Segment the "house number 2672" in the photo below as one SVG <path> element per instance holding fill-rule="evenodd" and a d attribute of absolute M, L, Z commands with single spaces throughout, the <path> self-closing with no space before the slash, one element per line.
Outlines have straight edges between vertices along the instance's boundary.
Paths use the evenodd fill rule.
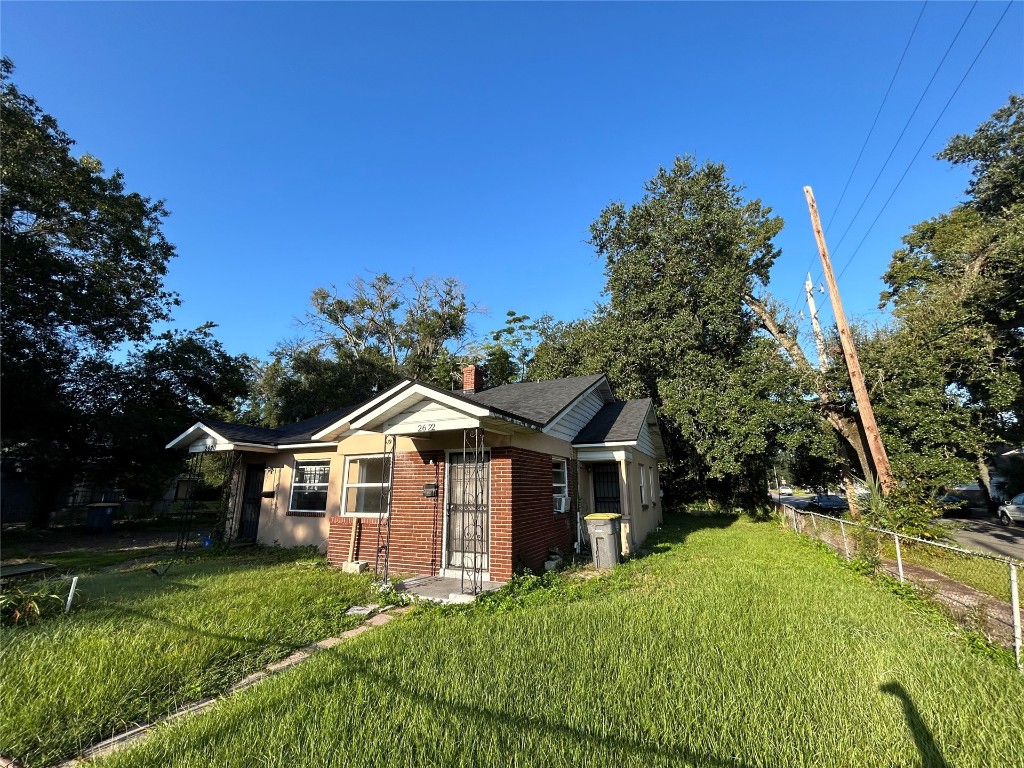
<path fill-rule="evenodd" d="M 436 423 L 419 424 L 416 431 L 421 432 L 430 432 L 435 431 L 436 427 Z"/>

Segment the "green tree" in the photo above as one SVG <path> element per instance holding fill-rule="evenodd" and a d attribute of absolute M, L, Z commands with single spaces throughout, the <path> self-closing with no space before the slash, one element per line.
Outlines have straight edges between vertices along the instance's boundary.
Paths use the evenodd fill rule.
<path fill-rule="evenodd" d="M 489 387 L 525 381 L 530 370 L 536 348 L 545 331 L 553 322 L 552 316 L 545 315 L 534 321 L 527 315 L 507 310 L 504 327 L 488 334 L 485 341 L 471 345 L 465 355 L 466 362 L 479 362 L 483 374 L 484 386 Z"/>
<path fill-rule="evenodd" d="M 152 451 L 176 425 L 162 418 L 226 403 L 239 391 L 224 369 L 239 362 L 225 355 L 204 327 L 191 333 L 151 338 L 153 323 L 168 320 L 179 299 L 163 287 L 167 264 L 176 252 L 161 231 L 166 212 L 162 203 L 127 190 L 119 170 L 107 175 L 95 157 L 72 155 L 73 141 L 37 103 L 12 83 L 13 64 L 5 58 L 0 63 L 0 280 L 0 372 L 3 463 L 22 472 L 35 488 L 34 526 L 48 526 L 54 487 L 90 475 L 128 483 L 142 474 L 138 461 L 159 461 Z M 110 354 L 115 350 L 128 359 L 119 365 Z"/>
<path fill-rule="evenodd" d="M 86 445 L 90 481 L 122 488 L 129 498 L 157 500 L 169 481 L 181 471 L 181 454 L 165 450 L 166 436 L 172 436 L 203 416 L 227 417 L 249 390 L 245 374 L 249 358 L 229 355 L 212 335 L 212 323 L 188 332 L 170 331 L 159 335 L 148 344 L 131 350 L 124 361 L 116 362 L 105 356 L 84 359 L 75 377 L 75 396 L 88 427 Z"/>
<path fill-rule="evenodd" d="M 854 328 L 857 345 L 876 416 L 899 486 L 893 505 L 901 524 L 919 528 L 935 510 L 928 502 L 945 487 L 978 478 L 988 487 L 987 458 L 1001 444 L 1019 445 L 1024 436 L 1024 287 L 1024 201 L 1021 196 L 1024 185 L 1024 99 L 1014 96 L 973 134 L 955 136 L 937 157 L 972 167 L 967 199 L 947 213 L 914 225 L 893 257 L 884 278 L 887 285 L 879 306 L 892 308 L 892 321 L 878 329 Z M 863 446 L 848 375 L 841 364 L 822 374 L 809 364 L 797 342 L 793 325 L 769 298 L 747 297 L 747 302 L 813 392 L 816 411 L 831 425 L 849 452 L 848 464 L 859 465 L 865 478 L 873 472 Z M 829 344 L 833 360 L 841 359 L 834 329 Z"/>
<path fill-rule="evenodd" d="M 770 457 L 782 447 L 793 448 L 810 434 L 820 435 L 799 379 L 768 340 L 759 337 L 757 318 L 744 307 L 744 297 L 768 281 L 768 272 L 778 253 L 772 241 L 783 223 L 757 200 L 745 200 L 720 163 L 697 165 L 692 158 L 678 158 L 670 169 L 663 168 L 646 184 L 643 199 L 630 207 L 619 201 L 607 206 L 591 227 L 591 243 L 605 260 L 607 302 L 588 320 L 554 326 L 538 348 L 531 376 L 607 372 L 620 397 L 652 397 L 660 408 L 672 472 L 679 485 L 723 499 L 760 496 L 765 489 Z"/>
<path fill-rule="evenodd" d="M 254 398 L 243 407 L 241 419 L 270 426 L 296 421 L 359 402 L 405 377 L 425 381 L 450 390 L 460 380 L 461 348 L 469 334 L 468 317 L 477 309 L 466 300 L 464 288 L 453 277 L 418 279 L 411 275 L 396 279 L 385 272 L 368 279 L 356 278 L 344 294 L 335 287 L 315 289 L 311 298 L 312 308 L 304 319 L 305 334 L 301 338 L 279 345 L 271 362 L 262 366 L 253 385 Z"/>
<path fill-rule="evenodd" d="M 878 391 L 879 420 L 903 465 L 905 482 L 920 485 L 922 494 L 934 493 L 944 486 L 979 476 L 988 485 L 986 462 L 994 448 L 1006 443 L 1019 445 L 1024 438 L 1024 166 L 1024 98 L 1014 96 L 972 135 L 955 135 L 937 158 L 972 167 L 967 199 L 947 213 L 915 225 L 894 254 L 884 278 L 887 285 L 880 306 L 891 306 L 894 323 L 867 343 L 868 365 Z"/>

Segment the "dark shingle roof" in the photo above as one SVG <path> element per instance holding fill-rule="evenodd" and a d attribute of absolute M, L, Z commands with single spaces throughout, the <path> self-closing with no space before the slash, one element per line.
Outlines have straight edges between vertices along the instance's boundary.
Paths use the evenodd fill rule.
<path fill-rule="evenodd" d="M 589 376 L 568 378 L 535 382 L 525 382 L 505 385 L 481 391 L 477 393 L 449 393 L 459 394 L 466 399 L 482 406 L 507 412 L 544 426 L 557 416 L 580 395 L 604 377 L 603 373 Z"/>
<path fill-rule="evenodd" d="M 256 443 L 266 445 L 297 444 L 312 442 L 312 435 L 352 411 L 356 406 L 351 406 L 293 423 L 283 425 L 277 428 L 264 428 L 226 422 L 214 419 L 204 419 L 202 423 L 227 440 L 234 442 Z"/>
<path fill-rule="evenodd" d="M 606 404 L 580 432 L 572 442 L 577 445 L 583 445 L 614 442 L 637 441 L 652 403 L 650 398 L 641 399 Z"/>

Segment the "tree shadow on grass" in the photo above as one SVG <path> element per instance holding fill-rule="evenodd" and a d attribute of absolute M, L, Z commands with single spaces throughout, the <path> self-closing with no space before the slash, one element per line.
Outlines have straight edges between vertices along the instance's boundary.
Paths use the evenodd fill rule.
<path fill-rule="evenodd" d="M 210 630 L 177 621 L 145 611 L 121 605 L 109 605 L 106 610 L 112 615 L 135 618 L 162 625 L 190 637 L 199 637 L 239 644 L 255 650 L 272 649 L 279 652 L 291 652 L 306 648 L 310 645 L 311 640 L 288 640 L 267 635 L 251 637 Z M 336 631 L 341 632 L 353 627 L 346 626 Z M 353 619 L 352 626 L 358 625 Z"/>
<path fill-rule="evenodd" d="M 653 764 L 688 766 L 705 766 L 709 768 L 752 768 L 752 764 L 743 761 L 733 755 L 722 757 L 677 746 L 656 746 L 645 740 L 638 728 L 635 734 L 603 734 L 584 725 L 573 725 L 555 721 L 543 715 L 526 716 L 509 711 L 477 704 L 468 704 L 453 700 L 451 686 L 437 686 L 429 691 L 418 690 L 399 677 L 351 655 L 338 647 L 322 651 L 332 656 L 344 667 L 345 674 L 325 673 L 325 677 L 302 687 L 308 698 L 315 698 L 315 691 L 321 691 L 325 695 L 343 695 L 336 686 L 349 684 L 356 678 L 362 678 L 370 684 L 386 688 L 396 696 L 429 709 L 434 717 L 466 724 L 475 722 L 483 726 L 509 735 L 532 732 L 546 736 L 566 754 L 609 755 L 611 766 L 637 757 Z M 507 765 L 520 764 L 510 754 Z M 630 724 L 626 721 L 622 730 L 627 731 Z"/>
<path fill-rule="evenodd" d="M 921 758 L 922 768 L 950 768 L 945 760 L 938 745 L 906 690 L 899 683 L 891 682 L 879 687 L 882 692 L 894 696 L 900 700 L 907 724 L 910 729 Z"/>
<path fill-rule="evenodd" d="M 739 519 L 739 515 L 718 513 L 710 514 L 693 514 L 681 512 L 677 512 L 668 514 L 660 529 L 650 534 L 641 549 L 641 553 L 656 553 L 667 552 L 677 545 L 685 543 L 688 536 L 698 531 L 710 529 L 724 529 L 732 525 Z"/>

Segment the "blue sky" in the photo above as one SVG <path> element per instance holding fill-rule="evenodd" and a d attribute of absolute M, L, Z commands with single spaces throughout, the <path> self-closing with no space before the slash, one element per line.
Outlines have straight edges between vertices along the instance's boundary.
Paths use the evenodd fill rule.
<path fill-rule="evenodd" d="M 179 250 L 166 282 L 183 300 L 174 322 L 183 329 L 213 320 L 228 351 L 263 356 L 280 340 L 294 336 L 313 289 L 382 271 L 458 277 L 470 298 L 490 310 L 473 321 L 478 334 L 500 326 L 506 310 L 566 319 L 582 317 L 601 299 L 603 268 L 586 242 L 589 224 L 611 200 L 637 201 L 645 180 L 682 153 L 726 164 L 732 179 L 786 219 L 770 290 L 793 308 L 802 306 L 802 283 L 808 267 L 820 274 L 802 186 L 812 185 L 826 222 L 840 284 L 849 317 L 876 323 L 880 276 L 910 225 L 947 210 L 962 198 L 968 174 L 932 157 L 954 133 L 973 131 L 1024 82 L 1024 4 L 1000 2 L 820 3 L 2 3 L 0 49 L 16 63 L 15 83 L 39 102 L 86 151 L 124 172 L 129 189 L 166 201 L 171 214 L 164 231 Z M 877 113 L 880 117 L 837 215 L 832 216 Z M 881 114 L 880 106 L 905 49 L 907 53 Z"/>

